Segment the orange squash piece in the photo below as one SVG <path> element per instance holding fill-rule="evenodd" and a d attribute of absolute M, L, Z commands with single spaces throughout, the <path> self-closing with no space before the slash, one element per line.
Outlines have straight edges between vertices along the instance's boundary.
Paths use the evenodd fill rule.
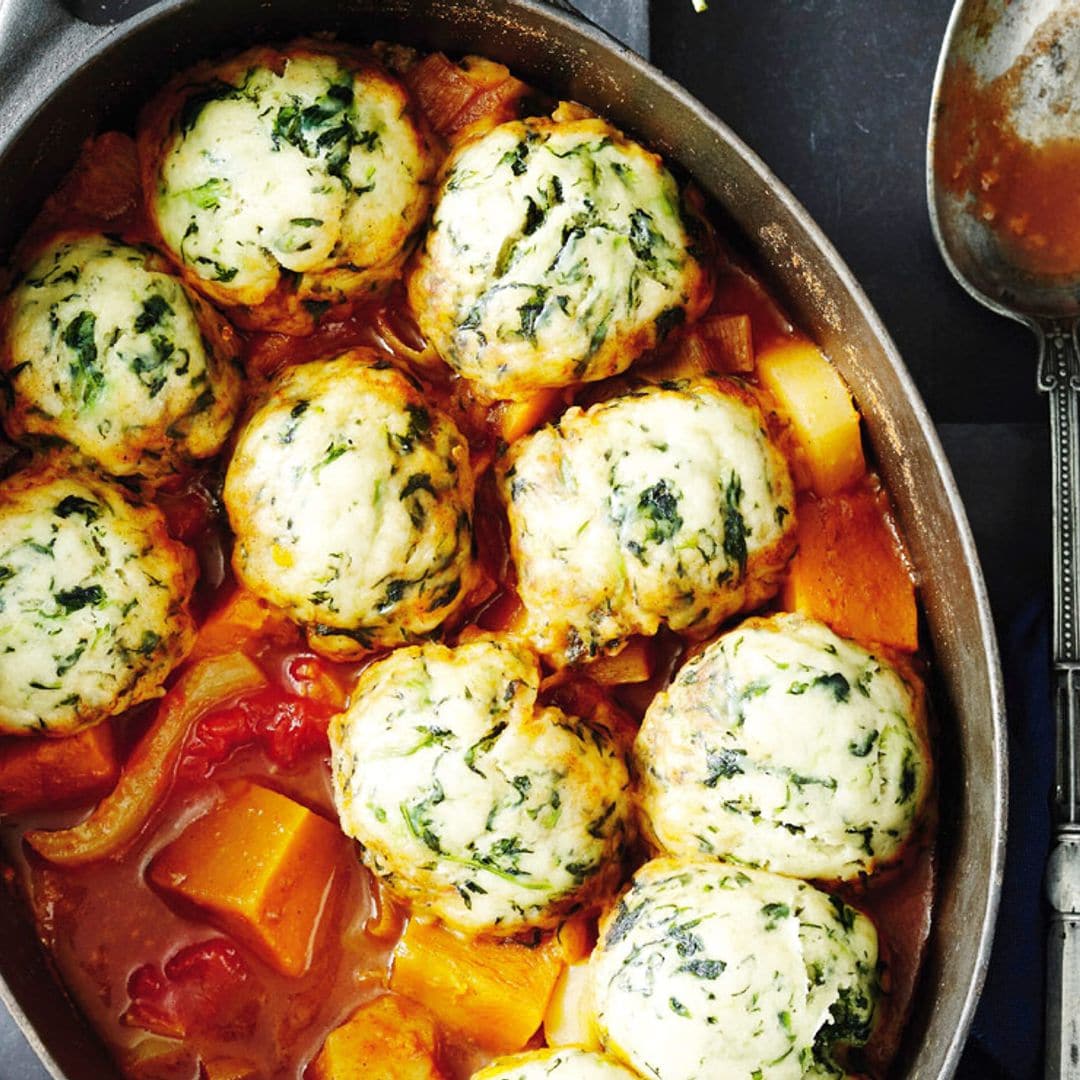
<path fill-rule="evenodd" d="M 23 813 L 90 802 L 104 795 L 115 785 L 119 770 L 112 729 L 107 723 L 64 738 L 6 738 L 0 741 L 0 813 Z"/>
<path fill-rule="evenodd" d="M 525 435 L 530 433 L 549 421 L 564 401 L 562 388 L 550 388 L 537 391 L 528 397 L 515 401 L 500 402 L 493 411 L 493 419 L 499 438 L 507 443 L 511 443 Z"/>
<path fill-rule="evenodd" d="M 197 820 L 157 856 L 148 873 L 154 886 L 186 905 L 196 906 L 212 924 L 249 946 L 280 972 L 297 977 L 307 969 L 316 932 L 343 849 L 343 836 L 334 824 L 281 794 L 244 780 L 228 786 L 226 799 Z"/>
<path fill-rule="evenodd" d="M 394 952 L 390 989 L 425 1005 L 445 1028 L 460 1033 L 493 1054 L 505 1054 L 522 1048 L 539 1028 L 563 964 L 564 947 L 555 936 L 535 947 L 483 938 L 465 939 L 436 924 L 413 920 L 409 923 Z"/>
<path fill-rule="evenodd" d="M 422 1007 L 393 993 L 376 998 L 360 1007 L 347 1021 L 329 1034 L 310 1069 L 310 1080 L 444 1080 L 444 1074 L 437 1065 L 437 1036 L 434 1018 Z"/>
<path fill-rule="evenodd" d="M 822 620 L 840 634 L 867 643 L 876 643 L 911 652 L 918 648 L 917 615 L 914 584 L 904 549 L 892 521 L 885 494 L 868 487 L 822 499 L 805 497 L 796 505 L 798 550 L 789 568 L 782 596 L 783 607 Z"/>
<path fill-rule="evenodd" d="M 255 639 L 262 641 L 268 639 L 278 644 L 286 644 L 299 636 L 296 628 L 284 614 L 247 590 L 240 588 L 219 608 L 213 612 L 200 629 L 189 662 L 208 657 L 248 649 Z"/>
<path fill-rule="evenodd" d="M 804 339 L 790 339 L 758 353 L 756 363 L 758 377 L 775 402 L 779 412 L 787 421 L 798 446 L 799 454 L 795 464 L 796 481 L 800 488 L 808 487 L 820 496 L 833 495 L 853 485 L 865 475 L 866 469 L 861 439 L 860 419 L 847 386 L 837 370 L 814 344 Z"/>

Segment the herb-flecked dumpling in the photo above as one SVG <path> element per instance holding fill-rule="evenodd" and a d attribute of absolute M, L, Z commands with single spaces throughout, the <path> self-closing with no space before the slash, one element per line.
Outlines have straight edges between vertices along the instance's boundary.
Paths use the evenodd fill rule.
<path fill-rule="evenodd" d="M 335 798 L 343 830 L 363 844 L 365 861 L 390 889 L 411 904 L 414 913 L 436 917 L 465 932 L 510 935 L 531 927 L 552 927 L 576 907 L 604 897 L 618 883 L 630 815 L 627 767 L 611 733 L 600 725 L 537 705 L 540 667 L 531 651 L 506 639 L 479 639 L 452 649 L 433 643 L 399 650 L 364 670 L 346 711 L 330 723 Z"/>
<path fill-rule="evenodd" d="M 531 119 L 501 125 L 463 143 L 446 163 L 430 229 L 406 284 L 410 300 L 424 334 L 447 362 L 489 398 L 519 397 L 541 388 L 595 380 L 621 372 L 676 324 L 699 317 L 712 296 L 708 276 L 696 256 L 676 183 L 659 158 L 599 119 L 562 120 Z"/>
<path fill-rule="evenodd" d="M 653 699 L 634 745 L 643 813 L 654 843 L 670 853 L 704 853 L 798 877 L 832 880 L 852 879 L 896 858 L 919 821 L 932 778 L 921 688 L 912 676 L 903 677 L 886 659 L 798 614 L 751 619 L 717 639 L 680 670 L 669 688 Z"/>
<path fill-rule="evenodd" d="M 164 681 L 191 649 L 196 631 L 187 605 L 198 573 L 193 552 L 169 537 L 163 515 L 153 506 L 138 504 L 120 487 L 62 457 L 44 461 L 5 480 L 0 490 L 0 731 L 16 734 L 69 734 L 162 694 Z"/>
<path fill-rule="evenodd" d="M 473 1075 L 471 1080 L 547 1080 L 550 1076 L 560 1080 L 633 1080 L 637 1075 L 610 1057 L 578 1048 L 550 1048 L 518 1054 L 498 1060 Z"/>
<path fill-rule="evenodd" d="M 404 86 L 363 53 L 340 45 L 300 40 L 280 49 L 259 46 L 224 61 L 201 64 L 175 77 L 143 115 L 137 140 L 145 199 L 162 242 L 192 284 L 212 299 L 235 310 L 234 317 L 241 325 L 308 332 L 328 308 L 369 296 L 397 278 L 427 211 L 435 159 L 424 127 Z"/>
<path fill-rule="evenodd" d="M 763 416 L 750 391 L 733 382 L 703 379 L 639 390 L 583 410 L 572 407 L 558 422 L 514 443 L 501 462 L 500 483 L 510 522 L 511 550 L 527 618 L 526 635 L 558 666 L 583 662 L 601 653 L 618 651 L 631 634 L 654 634 L 662 624 L 703 638 L 737 611 L 756 607 L 775 593 L 794 547 L 792 483 L 786 461 L 768 434 Z"/>
<path fill-rule="evenodd" d="M 638 869 L 629 888 L 601 924 L 598 943 L 590 961 L 591 1001 L 603 1046 L 643 1075 L 663 1080 L 701 1080 L 706 1077 L 759 1077 L 763 1080 L 802 1080 L 806 1077 L 845 1077 L 842 1047 L 864 1045 L 873 1030 L 877 996 L 878 937 L 872 921 L 845 903 L 801 881 L 701 858 L 660 858 Z"/>
<path fill-rule="evenodd" d="M 124 244 L 100 234 L 65 231 L 37 248 L 3 304 L 0 365 L 11 391 L 3 422 L 11 437 L 52 436 L 67 441 L 111 475 L 159 479 L 221 450 L 239 408 L 242 380 L 237 364 L 238 344 L 232 330 L 216 312 L 175 277 L 165 259 L 146 248 Z"/>
<path fill-rule="evenodd" d="M 278 606 L 306 628 L 312 648 L 333 658 L 350 658 L 374 646 L 399 645 L 436 628 L 460 607 L 478 576 L 472 557 L 473 480 L 468 446 L 451 420 L 427 404 L 422 394 L 406 376 L 368 350 L 357 349 L 336 358 L 287 368 L 270 386 L 268 395 L 241 431 L 225 479 L 224 500 L 236 539 L 233 557 L 235 573 L 253 592 Z"/>

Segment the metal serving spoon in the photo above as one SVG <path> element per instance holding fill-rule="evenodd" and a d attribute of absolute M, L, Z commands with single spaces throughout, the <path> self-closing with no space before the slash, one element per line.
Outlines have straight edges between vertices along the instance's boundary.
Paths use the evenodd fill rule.
<path fill-rule="evenodd" d="M 1080 412 L 1080 354 L 1077 331 L 1080 314 L 1080 2 L 1076 0 L 958 0 L 952 13 L 937 70 L 928 141 L 928 193 L 932 227 L 948 268 L 969 293 L 994 311 L 1024 323 L 1035 332 L 1039 349 L 1037 386 L 1050 397 L 1053 469 L 1054 621 L 1053 640 L 1058 763 L 1055 789 L 1056 841 L 1048 863 L 1046 885 L 1053 916 L 1048 949 L 1046 1076 L 1055 1080 L 1080 1080 Z"/>

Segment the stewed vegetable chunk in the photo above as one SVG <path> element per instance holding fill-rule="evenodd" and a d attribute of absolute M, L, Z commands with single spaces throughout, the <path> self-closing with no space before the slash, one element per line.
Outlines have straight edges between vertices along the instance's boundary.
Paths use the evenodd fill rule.
<path fill-rule="evenodd" d="M 247 781 L 238 781 L 227 789 L 224 799 L 191 825 L 155 858 L 148 875 L 155 886 L 185 904 L 194 905 L 206 917 L 247 944 L 283 973 L 296 976 L 307 970 L 320 918 L 327 904 L 344 841 L 332 823 L 276 791 Z"/>

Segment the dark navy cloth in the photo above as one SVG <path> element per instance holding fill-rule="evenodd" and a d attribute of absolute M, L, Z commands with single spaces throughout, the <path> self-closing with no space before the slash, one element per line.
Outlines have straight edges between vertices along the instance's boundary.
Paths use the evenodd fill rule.
<path fill-rule="evenodd" d="M 1009 730 L 1010 780 L 1009 834 L 1005 875 L 996 939 L 987 981 L 967 1049 L 957 1074 L 958 1080 L 1032 1080 L 1041 1074 L 1047 909 L 1041 885 L 1051 838 L 1049 795 L 1053 781 L 1054 723 L 1050 707 L 1049 610 L 1045 601 L 1033 601 L 1025 607 L 1011 625 L 1002 630 L 1000 643 L 1005 674 Z"/>

